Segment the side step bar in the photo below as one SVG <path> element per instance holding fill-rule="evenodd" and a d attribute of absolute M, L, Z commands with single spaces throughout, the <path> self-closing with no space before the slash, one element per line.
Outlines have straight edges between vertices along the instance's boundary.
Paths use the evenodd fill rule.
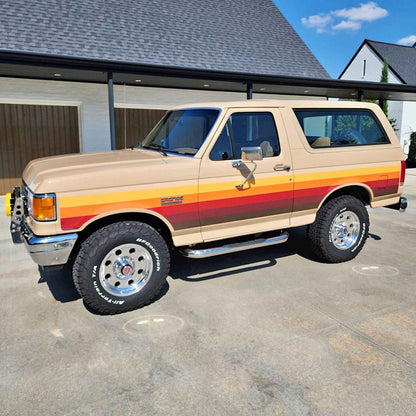
<path fill-rule="evenodd" d="M 237 252 L 249 249 L 264 247 L 282 243 L 287 242 L 289 235 L 287 232 L 283 232 L 283 233 L 277 236 L 265 238 L 261 238 L 252 240 L 229 244 L 217 247 L 208 248 L 204 249 L 200 249 L 188 248 L 180 250 L 180 253 L 186 257 L 193 258 L 205 258 L 210 257 Z"/>

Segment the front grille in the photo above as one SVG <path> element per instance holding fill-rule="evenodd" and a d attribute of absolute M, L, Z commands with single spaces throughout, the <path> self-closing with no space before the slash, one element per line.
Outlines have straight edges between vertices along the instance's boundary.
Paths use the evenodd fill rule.
<path fill-rule="evenodd" d="M 22 185 L 22 198 L 24 210 L 25 217 L 29 215 L 28 196 L 30 191 L 28 187 L 23 180 Z"/>

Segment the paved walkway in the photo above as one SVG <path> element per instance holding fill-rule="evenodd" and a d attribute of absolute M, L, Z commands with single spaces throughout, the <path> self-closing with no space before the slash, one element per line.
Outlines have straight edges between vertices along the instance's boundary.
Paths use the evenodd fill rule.
<path fill-rule="evenodd" d="M 405 192 L 409 199 L 409 210 L 403 214 L 387 209 L 370 210 L 371 235 L 360 255 L 353 261 L 336 265 L 321 264 L 310 252 L 303 228 L 292 230 L 288 244 L 205 260 L 175 259 L 164 292 L 156 302 L 140 310 L 112 317 L 94 315 L 85 308 L 75 290 L 68 272 L 41 272 L 32 262 L 22 246 L 13 246 L 8 235 L 8 219 L 4 215 L 4 198 L 0 198 L 0 375 L 0 414 L 7 415 L 189 415 L 313 415 L 414 416 L 416 412 L 416 255 L 416 168 L 407 172 Z"/>

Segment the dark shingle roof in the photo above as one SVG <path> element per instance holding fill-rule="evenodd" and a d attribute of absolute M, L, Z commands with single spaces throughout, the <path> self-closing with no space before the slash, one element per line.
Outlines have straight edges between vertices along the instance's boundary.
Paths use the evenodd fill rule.
<path fill-rule="evenodd" d="M 267 75 L 319 78 L 331 78 L 273 3 L 269 0 L 194 0 L 190 2 L 182 0 L 73 0 L 69 1 L 55 0 L 0 0 L 0 50 L 10 52 L 21 52 L 127 63 Z"/>
<path fill-rule="evenodd" d="M 366 40 L 370 47 L 379 55 L 381 59 L 386 59 L 390 67 L 401 79 L 405 83 L 411 85 L 416 85 L 416 48 L 414 47 L 380 42 L 368 40 Z"/>

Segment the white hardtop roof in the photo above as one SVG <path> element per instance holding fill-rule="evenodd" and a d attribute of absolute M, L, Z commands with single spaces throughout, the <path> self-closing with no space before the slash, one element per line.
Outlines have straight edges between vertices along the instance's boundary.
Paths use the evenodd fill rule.
<path fill-rule="evenodd" d="M 220 109 L 237 108 L 270 108 L 274 107 L 303 108 L 374 108 L 374 106 L 379 107 L 375 104 L 366 102 L 350 101 L 304 100 L 303 100 L 243 100 L 239 101 L 233 101 L 223 102 L 219 101 L 203 102 L 186 104 L 174 107 L 173 109 L 207 108 L 216 108 Z"/>

